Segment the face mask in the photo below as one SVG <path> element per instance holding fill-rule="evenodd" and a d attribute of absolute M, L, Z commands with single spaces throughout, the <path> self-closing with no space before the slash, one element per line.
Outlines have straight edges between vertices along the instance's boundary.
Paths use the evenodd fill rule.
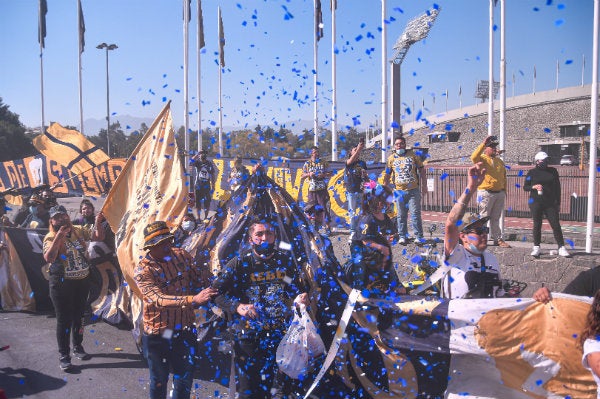
<path fill-rule="evenodd" d="M 545 168 L 548 166 L 548 162 L 545 160 L 541 160 L 536 163 L 536 167 L 544 169 Z"/>
<path fill-rule="evenodd" d="M 184 221 L 181 226 L 184 231 L 189 232 L 193 231 L 195 228 L 195 222 L 191 221 Z"/>
<path fill-rule="evenodd" d="M 265 258 L 271 256 L 274 252 L 275 247 L 275 243 L 264 243 L 262 244 L 253 244 L 253 249 L 260 257 Z"/>
<path fill-rule="evenodd" d="M 470 243 L 468 245 L 468 250 L 472 253 L 480 255 L 484 252 L 480 250 L 474 245 L 475 244 Z"/>
<path fill-rule="evenodd" d="M 406 153 L 406 149 L 399 149 L 395 150 L 397 155 L 404 155 Z"/>

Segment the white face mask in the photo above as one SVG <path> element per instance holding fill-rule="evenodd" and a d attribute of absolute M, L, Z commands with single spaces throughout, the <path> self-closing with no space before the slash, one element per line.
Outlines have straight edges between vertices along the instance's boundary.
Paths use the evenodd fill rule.
<path fill-rule="evenodd" d="M 184 231 L 189 232 L 193 231 L 195 228 L 195 222 L 191 221 L 184 221 L 181 226 Z"/>
<path fill-rule="evenodd" d="M 404 155 L 406 153 L 406 149 L 397 149 L 395 150 L 397 155 Z"/>

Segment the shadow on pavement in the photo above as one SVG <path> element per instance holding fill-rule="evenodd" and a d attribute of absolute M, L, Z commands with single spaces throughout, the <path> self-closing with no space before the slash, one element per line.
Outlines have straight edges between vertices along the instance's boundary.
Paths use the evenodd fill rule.
<path fill-rule="evenodd" d="M 36 394 L 40 392 L 57 390 L 68 384 L 65 380 L 47 375 L 36 371 L 25 368 L 14 369 L 11 367 L 0 368 L 0 384 L 9 398 L 24 397 Z"/>

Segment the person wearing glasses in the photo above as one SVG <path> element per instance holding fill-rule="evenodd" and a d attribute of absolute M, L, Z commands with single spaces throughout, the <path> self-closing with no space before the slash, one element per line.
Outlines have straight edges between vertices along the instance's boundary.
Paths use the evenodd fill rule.
<path fill-rule="evenodd" d="M 481 218 L 473 214 L 464 214 L 471 199 L 477 192 L 478 187 L 484 179 L 486 171 L 481 161 L 469 168 L 467 187 L 457 200 L 450 212 L 445 223 L 444 249 L 445 261 L 450 267 L 442 279 L 441 296 L 448 299 L 465 298 L 484 298 L 499 297 L 505 294 L 500 283 L 500 269 L 498 261 L 494 254 L 487 250 L 489 229 L 487 226 L 488 216 Z"/>

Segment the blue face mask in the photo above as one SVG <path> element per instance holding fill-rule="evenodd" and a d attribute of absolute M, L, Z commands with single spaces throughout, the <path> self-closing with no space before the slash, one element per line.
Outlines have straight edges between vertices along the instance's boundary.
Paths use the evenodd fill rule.
<path fill-rule="evenodd" d="M 468 250 L 473 253 L 476 254 L 480 255 L 484 252 L 480 250 L 474 245 L 475 244 L 469 243 L 468 246 Z"/>
<path fill-rule="evenodd" d="M 399 149 L 395 150 L 397 155 L 404 155 L 406 153 L 406 149 Z"/>

